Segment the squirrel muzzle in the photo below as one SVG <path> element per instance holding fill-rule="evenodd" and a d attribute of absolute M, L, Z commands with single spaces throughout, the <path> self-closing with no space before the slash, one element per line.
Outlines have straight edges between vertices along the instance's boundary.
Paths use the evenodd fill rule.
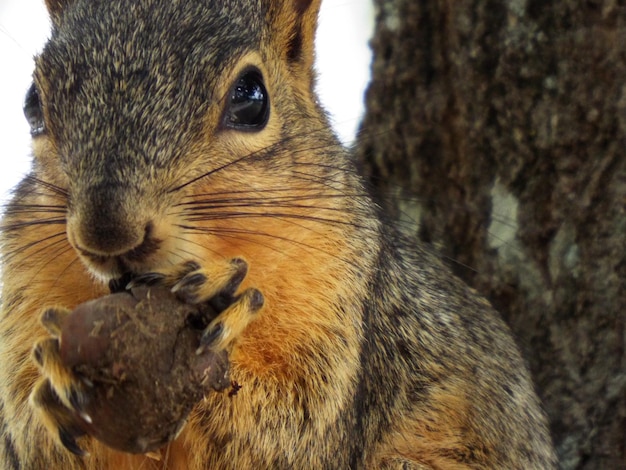
<path fill-rule="evenodd" d="M 67 225 L 67 233 L 71 244 L 91 271 L 98 275 L 105 277 L 116 276 L 128 271 L 139 272 L 154 266 L 160 256 L 162 241 L 156 235 L 158 223 L 145 208 L 145 199 L 134 191 L 119 184 L 105 184 L 90 187 L 78 200 L 76 206 L 70 209 Z"/>

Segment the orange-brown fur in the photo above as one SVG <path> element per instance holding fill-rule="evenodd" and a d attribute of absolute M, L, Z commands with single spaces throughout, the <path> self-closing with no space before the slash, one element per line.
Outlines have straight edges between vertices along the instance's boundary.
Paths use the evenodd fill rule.
<path fill-rule="evenodd" d="M 523 364 L 508 332 L 488 305 L 456 280 L 424 248 L 414 248 L 385 223 L 365 190 L 348 153 L 338 145 L 312 92 L 313 38 L 319 1 L 257 1 L 266 15 L 259 45 L 233 47 L 226 39 L 221 49 L 231 52 L 217 68 L 208 68 L 211 101 L 179 147 L 171 149 L 169 122 L 155 121 L 164 131 L 155 137 L 156 150 L 172 150 L 171 164 L 125 167 L 131 184 L 116 207 L 128 233 L 142 233 L 147 219 L 159 248 L 130 266 L 136 274 L 152 271 L 164 272 L 175 284 L 179 265 L 189 260 L 198 262 L 209 279 L 223 283 L 229 259 L 244 258 L 250 267 L 239 291 L 254 287 L 266 298 L 263 309 L 249 325 L 241 312 L 228 317 L 233 333 L 219 345 L 230 351 L 231 378 L 243 387 L 236 395 L 213 392 L 197 405 L 181 435 L 164 448 L 145 456 L 120 453 L 84 436 L 77 443 L 90 453 L 87 457 L 72 456 L 54 436 L 57 414 L 28 399 L 35 384 L 44 379 L 58 384 L 74 380 L 70 371 L 38 369 L 30 356 L 33 345 L 50 337 L 38 319 L 43 308 L 56 305 L 70 308 L 107 293 L 106 281 L 115 275 L 111 264 L 99 265 L 78 252 L 98 238 L 84 218 L 100 221 L 108 214 L 93 213 L 91 189 L 106 180 L 91 155 L 72 145 L 89 133 L 58 128 L 53 116 L 70 119 L 45 101 L 64 87 L 48 73 L 65 77 L 69 88 L 88 85 L 53 66 L 53 47 L 41 54 L 35 75 L 49 132 L 34 139 L 35 166 L 8 208 L 3 223 L 3 307 L 0 325 L 0 380 L 2 437 L 0 459 L 16 468 L 204 469 L 231 468 L 412 468 L 416 469 L 507 468 L 547 468 L 555 464 L 544 419 Z M 219 127 L 224 101 L 234 80 L 249 65 L 262 73 L 272 102 L 268 125 L 254 133 Z M 123 75 L 137 61 L 158 56 L 160 50 L 135 51 L 129 41 L 127 54 L 138 56 L 135 62 L 112 62 L 121 79 L 112 93 L 126 93 L 129 106 L 141 106 L 145 97 L 132 95 L 132 75 Z M 95 146 L 127 137 L 96 111 L 85 115 Z M 65 15 L 77 4 L 89 11 L 83 0 L 47 1 L 55 25 L 62 30 Z M 229 2 L 207 2 L 215 13 L 230 17 Z M 153 8 L 175 8 L 159 0 L 143 0 Z M 198 291 L 206 298 L 215 294 L 209 282 Z M 377 405 L 356 413 L 362 399 Z M 147 142 L 136 143 L 147 154 L 154 150 Z M 531 449 L 518 452 L 500 440 Z M 241 204 L 219 206 L 225 198 Z M 386 363 L 386 349 L 396 355 Z M 240 18 L 253 25 L 259 18 Z M 189 22 L 207 20 L 190 15 Z M 493 342 L 492 352 L 480 348 Z M 56 223 L 38 224 L 55 217 Z M 194 212 L 193 207 L 214 205 Z M 525 415 L 518 424 L 514 415 Z"/>

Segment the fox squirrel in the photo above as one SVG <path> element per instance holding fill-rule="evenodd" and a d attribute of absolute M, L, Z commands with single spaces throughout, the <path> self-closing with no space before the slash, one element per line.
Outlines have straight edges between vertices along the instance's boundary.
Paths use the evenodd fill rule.
<path fill-rule="evenodd" d="M 51 39 L 36 60 L 34 83 L 26 97 L 25 114 L 32 128 L 34 160 L 31 173 L 17 186 L 2 223 L 2 315 L 0 323 L 0 457 L 3 468 L 22 469 L 348 469 L 547 469 L 557 467 L 547 424 L 524 363 L 507 327 L 485 300 L 455 278 L 428 249 L 400 235 L 368 194 L 351 155 L 338 142 L 314 94 L 313 43 L 320 0 L 243 0 L 185 2 L 166 0 L 45 0 L 53 23 Z M 257 309 L 241 294 L 217 316 L 221 329 L 211 331 L 210 347 L 227 351 L 238 393 L 210 392 L 195 407 L 181 433 L 156 455 L 122 453 L 74 430 L 75 403 L 88 399 L 89 388 L 57 360 L 58 351 L 41 347 L 51 336 L 40 321 L 43 308 L 59 305 L 70 307 L 108 293 L 107 281 L 129 275 L 155 277 L 193 302 L 206 302 L 227 287 L 263 294 L 264 304 L 258 314 L 247 316 L 240 312 Z M 248 273 L 236 279 L 243 262 Z"/>

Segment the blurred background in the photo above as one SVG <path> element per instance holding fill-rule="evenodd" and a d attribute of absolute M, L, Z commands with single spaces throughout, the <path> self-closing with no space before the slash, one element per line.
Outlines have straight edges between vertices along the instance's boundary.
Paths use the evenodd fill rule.
<path fill-rule="evenodd" d="M 9 191 L 28 170 L 30 163 L 30 145 L 29 128 L 23 116 L 22 108 L 24 96 L 30 84 L 33 65 L 33 57 L 43 46 L 48 36 L 50 28 L 43 0 L 0 0 L 0 203 L 5 202 Z M 373 7 L 370 0 L 323 0 L 318 32 L 317 67 L 319 76 L 318 91 L 321 101 L 329 112 L 334 126 L 343 142 L 350 144 L 353 139 L 363 111 L 363 94 L 369 79 L 371 55 L 368 42 L 372 33 L 374 18 Z"/>

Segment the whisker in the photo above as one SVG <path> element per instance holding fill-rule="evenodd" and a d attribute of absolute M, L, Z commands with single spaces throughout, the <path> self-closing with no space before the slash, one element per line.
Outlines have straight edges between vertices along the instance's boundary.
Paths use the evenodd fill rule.
<path fill-rule="evenodd" d="M 67 190 L 60 187 L 51 183 L 36 177 L 33 175 L 27 175 L 23 180 L 23 181 L 31 183 L 39 187 L 42 187 L 48 190 L 54 195 L 59 196 L 65 199 L 70 195 Z"/>
<path fill-rule="evenodd" d="M 15 204 L 5 208 L 4 213 L 7 214 L 24 214 L 43 213 L 47 214 L 52 213 L 66 213 L 66 209 L 64 206 L 50 205 L 21 204 Z"/>
<path fill-rule="evenodd" d="M 347 196 L 335 195 L 328 196 L 312 196 L 281 198 L 244 198 L 214 201 L 209 199 L 184 203 L 183 212 L 195 212 L 205 210 L 210 210 L 248 207 L 253 208 L 301 209 L 311 211 L 346 212 L 346 208 L 320 205 L 303 204 L 303 202 L 309 201 L 314 202 L 342 198 Z"/>
<path fill-rule="evenodd" d="M 5 260 L 8 261 L 12 260 L 15 257 L 34 247 L 45 242 L 60 237 L 64 239 L 58 240 L 53 243 L 43 246 L 37 250 L 29 254 L 29 256 L 33 256 L 38 254 L 46 250 L 50 247 L 58 243 L 62 243 L 65 239 L 65 232 L 59 232 L 59 233 L 51 235 L 42 239 L 29 243 L 7 254 Z"/>
<path fill-rule="evenodd" d="M 326 132 L 326 126 L 320 126 L 319 128 L 311 130 L 305 134 L 301 134 L 285 137 L 279 141 L 268 145 L 256 151 L 249 153 L 223 164 L 187 181 L 182 184 L 169 189 L 164 192 L 168 193 L 174 193 L 198 181 L 239 163 L 256 158 L 274 149 L 287 148 L 286 144 L 295 139 L 301 138 L 306 135 L 310 136 L 317 132 Z M 306 149 L 289 150 L 291 155 L 297 154 L 308 151 L 335 147 L 338 143 L 330 142 L 317 147 L 309 147 Z"/>
<path fill-rule="evenodd" d="M 269 234 L 263 234 L 262 232 L 244 231 L 240 231 L 232 229 L 206 229 L 201 228 L 187 227 L 187 233 L 206 233 L 223 238 L 228 238 L 249 243 L 253 243 L 258 246 L 261 246 L 275 252 L 294 260 L 298 259 L 295 256 L 288 254 L 276 247 L 256 239 L 254 240 L 248 237 L 242 235 L 264 235 L 270 237 L 274 237 Z"/>
<path fill-rule="evenodd" d="M 241 204 L 250 203 L 270 205 L 271 203 L 284 201 L 288 202 L 293 201 L 321 200 L 326 199 L 338 199 L 359 198 L 368 195 L 364 192 L 358 192 L 338 194 L 320 194 L 300 195 L 278 196 L 259 196 L 256 191 L 252 191 L 242 192 L 238 191 L 236 192 L 224 192 L 211 194 L 207 193 L 194 196 L 187 196 L 186 198 L 194 197 L 192 201 L 187 201 L 176 204 L 172 207 L 192 206 L 200 204 L 222 204 L 226 205 L 234 203 Z M 280 192 L 293 193 L 293 188 L 277 189 L 264 191 L 270 193 Z M 240 197 L 239 194 L 252 194 L 255 196 L 244 197 Z M 220 198 L 211 197 L 215 195 L 223 196 Z M 232 197 L 222 197 L 231 195 Z"/>
<path fill-rule="evenodd" d="M 186 187 L 217 172 L 236 164 L 250 157 L 250 155 L 244 155 L 244 156 L 236 159 L 223 165 L 203 174 L 184 183 L 167 191 L 167 193 L 172 193 L 177 192 Z"/>
<path fill-rule="evenodd" d="M 181 249 L 173 250 L 170 249 L 166 251 L 170 256 L 167 257 L 167 262 L 168 262 L 170 266 L 174 266 L 176 263 L 169 257 L 175 257 L 179 258 L 181 262 L 182 262 L 188 259 L 177 252 L 180 251 L 184 252 L 185 251 Z"/>
<path fill-rule="evenodd" d="M 38 278 L 40 273 L 47 267 L 56 260 L 63 255 L 68 252 L 72 252 L 73 248 L 70 246 L 64 247 L 66 248 L 61 247 L 50 253 L 46 253 L 47 257 L 46 262 L 42 264 L 39 268 L 33 275 L 27 283 L 34 283 L 37 278 Z M 50 245 L 51 246 L 58 244 L 62 242 L 62 240 L 58 240 L 60 241 L 55 242 Z M 77 255 L 70 264 L 72 264 L 78 260 Z M 56 286 L 56 280 L 55 283 Z"/>
<path fill-rule="evenodd" d="M 175 236 L 172 238 L 178 239 L 190 244 L 195 245 L 204 250 L 207 250 L 218 256 L 222 255 L 216 250 L 210 248 L 204 245 L 185 238 L 180 236 Z M 191 258 L 198 258 L 191 252 L 178 248 L 178 250 L 190 255 Z M 182 227 L 184 226 L 178 225 L 178 227 Z M 189 231 L 188 231 L 184 233 L 189 233 Z"/>
<path fill-rule="evenodd" d="M 23 222 L 19 222 L 11 223 L 6 225 L 0 226 L 0 231 L 8 232 L 21 229 L 32 226 L 45 225 L 66 225 L 66 218 L 59 218 L 57 219 L 48 219 L 27 221 Z"/>
<path fill-rule="evenodd" d="M 78 262 L 80 261 L 78 257 L 75 257 L 74 259 L 70 261 L 66 267 L 60 272 L 52 287 L 54 288 L 57 284 L 59 280 L 63 277 L 66 272 Z M 60 257 L 64 252 L 59 255 Z"/>
<path fill-rule="evenodd" d="M 241 212 L 214 212 L 209 212 L 197 214 L 193 216 L 186 216 L 185 220 L 191 222 L 213 220 L 248 219 L 271 218 L 284 218 L 316 222 L 321 224 L 338 225 L 361 229 L 368 229 L 369 227 L 351 221 L 334 219 L 308 215 L 300 214 L 293 214 L 277 212 L 269 213 Z"/>
<path fill-rule="evenodd" d="M 285 252 L 271 245 L 263 243 L 257 240 L 245 237 L 245 235 L 256 237 L 260 236 L 282 241 L 297 245 L 313 252 L 319 252 L 350 265 L 357 267 L 357 264 L 352 260 L 338 256 L 319 247 L 285 237 L 260 231 L 215 227 L 208 228 L 179 225 L 179 228 L 196 233 L 207 233 L 215 236 L 233 238 L 238 240 L 242 240 L 259 245 L 281 254 L 285 255 Z M 294 259 L 298 258 L 287 255 Z"/>

